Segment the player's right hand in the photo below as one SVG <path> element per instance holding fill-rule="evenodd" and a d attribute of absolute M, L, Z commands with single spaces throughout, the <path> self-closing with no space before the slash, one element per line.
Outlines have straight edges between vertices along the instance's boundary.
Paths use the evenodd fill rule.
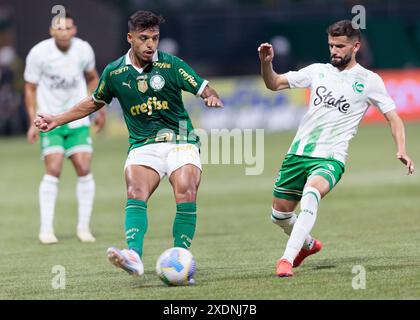
<path fill-rule="evenodd" d="M 39 129 L 33 124 L 31 124 L 30 127 L 27 132 L 27 139 L 30 144 L 33 144 L 37 139 L 38 141 L 39 135 Z"/>
<path fill-rule="evenodd" d="M 397 153 L 397 157 L 407 168 L 408 172 L 407 174 L 409 175 L 414 173 L 414 163 L 412 159 L 405 153 L 401 152 L 399 152 Z"/>
<path fill-rule="evenodd" d="M 272 45 L 268 43 L 262 43 L 258 48 L 259 57 L 262 63 L 263 62 L 272 62 L 272 61 L 274 57 L 274 51 Z"/>
<path fill-rule="evenodd" d="M 34 121 L 34 125 L 42 132 L 47 132 L 52 130 L 53 129 L 58 126 L 58 124 L 53 115 L 45 114 L 38 114 Z"/>

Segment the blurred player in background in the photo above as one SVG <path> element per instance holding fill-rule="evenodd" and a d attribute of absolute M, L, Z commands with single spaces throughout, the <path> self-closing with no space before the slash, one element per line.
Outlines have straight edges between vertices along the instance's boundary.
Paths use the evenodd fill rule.
<path fill-rule="evenodd" d="M 113 97 L 118 98 L 124 113 L 124 117 L 129 133 L 129 152 L 125 165 L 125 174 L 127 193 L 125 232 L 128 249 L 119 250 L 113 247 L 107 250 L 109 262 L 133 275 L 142 275 L 144 271 L 142 260 L 143 242 L 147 227 L 147 201 L 158 186 L 162 178 L 167 175 L 173 188 L 176 202 L 176 212 L 173 228 L 174 247 L 190 248 L 196 226 L 196 197 L 201 177 L 201 164 L 198 147 L 199 139 L 192 131 L 193 127 L 188 114 L 184 107 L 181 94 L 183 89 L 203 99 L 207 107 L 223 107 L 217 93 L 190 66 L 176 56 L 157 50 L 160 33 L 160 24 L 164 21 L 162 17 L 147 11 L 138 11 L 129 18 L 127 39 L 131 46 L 127 53 L 107 66 L 101 76 L 98 87 L 91 97 L 84 99 L 69 111 L 56 115 L 39 114 L 34 123 L 43 131 L 49 131 L 57 126 L 84 117 L 110 103 Z"/>
<path fill-rule="evenodd" d="M 303 118 L 296 135 L 286 155 L 275 183 L 273 195 L 272 221 L 279 226 L 290 236 L 283 256 L 277 261 L 276 272 L 279 277 L 293 276 L 292 267 L 298 267 L 306 257 L 321 250 L 322 246 L 321 242 L 311 237 L 310 232 L 314 226 L 320 201 L 339 181 L 344 171 L 349 142 L 355 136 L 359 124 L 369 105 L 373 104 L 383 113 L 390 126 L 397 149 L 396 157 L 407 167 L 408 175 L 414 172 L 414 163 L 407 154 L 405 144 L 405 132 L 404 125 L 397 113 L 395 104 L 386 91 L 383 81 L 377 74 L 362 67 L 356 62 L 356 54 L 360 47 L 360 30 L 352 27 L 351 21 L 343 20 L 333 24 L 327 29 L 330 54 L 330 64 L 312 64 L 302 69 L 281 74 L 277 74 L 272 67 L 274 52 L 271 44 L 263 43 L 258 49 L 262 75 L 267 88 L 274 91 L 290 88 L 310 88 L 311 92 L 309 109 Z M 300 200 L 300 214 L 296 217 L 295 210 Z"/>
<path fill-rule="evenodd" d="M 77 102 L 84 98 L 96 88 L 99 78 L 95 66 L 95 58 L 93 50 L 87 42 L 75 37 L 77 30 L 73 17 L 67 13 L 65 19 L 53 18 L 50 30 L 51 38 L 40 42 L 31 49 L 26 59 L 26 65 L 24 74 L 25 84 L 25 103 L 29 119 L 30 127 L 27 133 L 27 138 L 30 143 L 34 143 L 40 136 L 41 152 L 45 165 L 46 172 L 39 187 L 39 196 L 41 223 L 39 237 L 40 242 L 44 244 L 52 244 L 58 241 L 54 232 L 53 223 L 59 180 L 62 169 L 64 157 L 68 157 L 71 161 L 78 177 L 77 181 L 76 192 L 78 203 L 78 213 L 77 236 L 83 242 L 95 242 L 90 230 L 90 223 L 95 191 L 95 184 L 91 171 L 92 148 L 90 134 L 90 121 L 88 117 L 63 125 L 53 131 L 39 134 L 39 130 L 33 123 L 37 112 L 56 114 L 67 110 Z M 105 109 L 96 115 L 95 122 L 98 132 L 105 124 Z"/>

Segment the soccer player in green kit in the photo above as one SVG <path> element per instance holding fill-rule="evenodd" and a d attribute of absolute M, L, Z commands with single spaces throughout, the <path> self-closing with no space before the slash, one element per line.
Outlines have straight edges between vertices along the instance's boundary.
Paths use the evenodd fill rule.
<path fill-rule="evenodd" d="M 57 115 L 39 114 L 33 123 L 43 132 L 49 131 L 60 125 L 86 116 L 109 104 L 114 97 L 118 99 L 122 108 L 129 135 L 129 152 L 125 165 L 125 175 L 127 191 L 125 230 L 128 249 L 119 250 L 113 246 L 107 250 L 108 261 L 133 275 L 142 275 L 144 271 L 142 260 L 143 242 L 147 227 L 147 202 L 164 176 L 168 176 L 174 192 L 177 210 L 173 226 L 174 247 L 189 248 L 195 232 L 196 222 L 196 198 L 201 176 L 201 165 L 198 146 L 200 139 L 192 132 L 193 127 L 182 100 L 182 89 L 203 98 L 206 106 L 219 108 L 223 105 L 216 91 L 209 86 L 207 81 L 198 76 L 192 68 L 179 58 L 158 50 L 160 24 L 164 22 L 163 18 L 147 11 L 138 11 L 129 18 L 127 39 L 131 46 L 130 50 L 123 56 L 107 65 L 92 96 L 81 101 L 68 111 Z"/>

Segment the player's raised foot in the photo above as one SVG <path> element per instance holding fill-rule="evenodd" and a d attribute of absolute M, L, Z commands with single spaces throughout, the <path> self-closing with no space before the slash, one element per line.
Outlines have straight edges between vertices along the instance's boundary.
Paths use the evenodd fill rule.
<path fill-rule="evenodd" d="M 311 249 L 306 249 L 302 248 L 296 257 L 293 263 L 293 267 L 298 267 L 302 263 L 305 258 L 320 251 L 321 250 L 323 245 L 322 244 L 319 240 L 314 239 L 314 243 Z"/>
<path fill-rule="evenodd" d="M 286 259 L 279 259 L 277 262 L 276 269 L 276 273 L 278 277 L 289 277 L 293 276 L 292 268 L 292 264 Z"/>
<path fill-rule="evenodd" d="M 54 244 L 58 242 L 58 240 L 54 234 L 53 232 L 43 232 L 39 233 L 39 240 L 41 243 L 42 244 Z"/>
<path fill-rule="evenodd" d="M 77 232 L 77 236 L 81 242 L 87 243 L 91 243 L 96 241 L 96 240 L 89 229 L 78 229 Z"/>
<path fill-rule="evenodd" d="M 115 266 L 121 268 L 127 272 L 131 275 L 136 276 L 142 276 L 144 273 L 144 269 L 143 264 L 139 256 L 135 251 L 130 249 L 126 249 L 120 250 L 114 247 L 110 247 L 107 251 L 107 256 L 109 261 Z"/>

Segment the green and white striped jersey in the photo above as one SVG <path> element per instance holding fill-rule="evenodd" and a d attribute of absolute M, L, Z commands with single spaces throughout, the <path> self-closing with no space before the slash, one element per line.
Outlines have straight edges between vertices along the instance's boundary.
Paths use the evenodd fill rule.
<path fill-rule="evenodd" d="M 290 88 L 311 88 L 309 109 L 302 120 L 296 135 L 287 153 L 298 155 L 331 159 L 336 159 L 344 164 L 348 155 L 348 148 L 350 140 L 356 135 L 358 126 L 370 104 L 375 105 L 384 114 L 396 108 L 395 103 L 388 94 L 382 79 L 375 73 L 357 64 L 349 70 L 340 71 L 330 64 L 313 64 L 296 71 L 287 72 L 285 75 L 288 80 Z"/>

